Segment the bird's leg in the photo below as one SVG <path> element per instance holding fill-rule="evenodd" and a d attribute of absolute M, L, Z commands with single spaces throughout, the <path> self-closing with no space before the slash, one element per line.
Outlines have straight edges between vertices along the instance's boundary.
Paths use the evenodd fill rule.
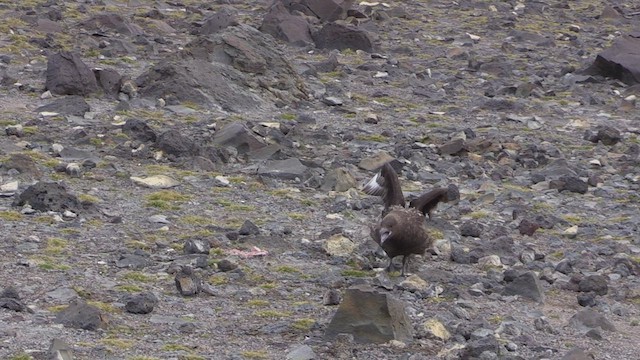
<path fill-rule="evenodd" d="M 394 267 L 393 264 L 393 258 L 391 257 L 389 257 L 389 263 L 385 270 L 388 272 L 392 272 Z"/>
<path fill-rule="evenodd" d="M 401 276 L 405 276 L 405 275 L 407 272 L 410 255 L 404 255 L 402 261 L 402 267 Z"/>

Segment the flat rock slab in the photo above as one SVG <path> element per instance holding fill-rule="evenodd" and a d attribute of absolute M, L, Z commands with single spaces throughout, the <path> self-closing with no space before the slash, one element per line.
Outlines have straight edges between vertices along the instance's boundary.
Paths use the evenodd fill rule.
<path fill-rule="evenodd" d="M 412 341 L 412 326 L 405 310 L 406 304 L 390 294 L 379 292 L 366 286 L 357 286 L 346 290 L 344 298 L 326 330 L 325 337 L 330 340 L 336 338 L 338 334 L 345 333 L 353 335 L 355 341 L 359 343 L 385 343 L 391 340 L 397 340 L 407 343 Z"/>
<path fill-rule="evenodd" d="M 137 177 L 131 177 L 130 179 L 136 184 L 145 187 L 151 188 L 162 189 L 171 188 L 179 185 L 180 183 L 176 180 L 166 175 L 154 175 L 156 176 L 145 177 L 147 178 Z"/>
<path fill-rule="evenodd" d="M 614 44 L 609 48 L 598 54 L 594 62 L 585 72 L 589 74 L 595 74 L 618 79 L 630 85 L 640 83 L 640 52 L 637 50 L 640 49 L 640 32 L 635 32 L 618 38 Z"/>
<path fill-rule="evenodd" d="M 58 313 L 54 321 L 67 327 L 76 328 L 86 330 L 95 330 L 106 327 L 106 323 L 104 320 L 104 316 L 97 307 L 88 304 L 81 300 L 76 300 L 70 304 L 67 308 Z"/>
<path fill-rule="evenodd" d="M 298 178 L 302 178 L 308 168 L 296 158 L 291 158 L 284 160 L 272 160 L 268 161 L 263 165 L 258 168 L 258 174 L 261 175 L 277 178 L 291 180 Z"/>
<path fill-rule="evenodd" d="M 90 111 L 90 107 L 83 97 L 77 95 L 73 95 L 57 99 L 50 103 L 42 106 L 36 109 L 36 112 L 54 112 L 62 114 L 69 115 L 83 116 L 86 112 Z"/>

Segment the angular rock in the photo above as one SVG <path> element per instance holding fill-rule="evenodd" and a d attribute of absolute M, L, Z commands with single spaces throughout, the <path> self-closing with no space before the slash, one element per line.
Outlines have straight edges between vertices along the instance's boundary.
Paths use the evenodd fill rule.
<path fill-rule="evenodd" d="M 286 354 L 285 360 L 311 360 L 316 359 L 316 355 L 311 347 L 307 345 L 300 345 Z"/>
<path fill-rule="evenodd" d="M 517 277 L 511 282 L 506 285 L 503 291 L 503 295 L 516 295 L 539 302 L 544 302 L 544 290 L 539 280 L 534 272 L 529 271 Z"/>
<path fill-rule="evenodd" d="M 524 218 L 520 223 L 518 227 L 520 234 L 524 235 L 531 236 L 535 233 L 536 230 L 540 228 L 540 225 L 533 219 L 528 218 Z"/>
<path fill-rule="evenodd" d="M 2 163 L 2 170 L 7 171 L 13 169 L 22 174 L 29 174 L 39 176 L 39 171 L 34 160 L 31 156 L 21 153 L 10 154 L 9 158 Z"/>
<path fill-rule="evenodd" d="M 157 136 L 155 132 L 145 121 L 137 119 L 128 119 L 122 128 L 122 132 L 127 135 L 131 138 L 139 141 L 146 142 L 148 141 L 155 142 L 157 138 Z"/>
<path fill-rule="evenodd" d="M 47 64 L 45 87 L 54 94 L 63 95 L 80 95 L 84 96 L 96 92 L 99 88 L 94 74 L 88 66 L 81 60 L 81 56 L 77 53 L 67 52 L 63 51 L 49 56 Z"/>
<path fill-rule="evenodd" d="M 576 347 L 567 352 L 560 360 L 595 360 L 595 356 L 592 355 L 594 354 L 589 353 L 584 350 L 580 348 Z"/>
<path fill-rule="evenodd" d="M 323 185 L 321 186 L 321 190 L 325 191 L 329 191 L 333 190 L 339 192 L 343 192 L 348 190 L 357 186 L 356 180 L 346 168 L 337 168 L 330 171 L 325 177 Z"/>
<path fill-rule="evenodd" d="M 73 354 L 72 347 L 62 340 L 58 338 L 53 338 L 51 342 L 49 349 L 49 358 L 53 360 L 73 360 Z"/>
<path fill-rule="evenodd" d="M 296 46 L 304 46 L 313 43 L 311 32 L 311 27 L 307 20 L 301 16 L 295 16 L 291 14 L 282 1 L 277 1 L 272 4 L 259 29 L 261 31 L 271 35 L 275 38 L 279 39 Z"/>
<path fill-rule="evenodd" d="M 589 308 L 582 310 L 573 316 L 569 321 L 569 325 L 574 327 L 581 331 L 585 332 L 592 329 L 600 329 L 608 331 L 616 331 L 615 326 L 603 315 Z"/>
<path fill-rule="evenodd" d="M 116 71 L 112 69 L 93 69 L 94 75 L 99 86 L 104 92 L 107 95 L 116 98 L 120 91 L 123 80 L 123 76 L 122 76 Z"/>
<path fill-rule="evenodd" d="M 207 35 L 215 33 L 220 31 L 230 26 L 234 26 L 239 24 L 236 17 L 237 13 L 233 8 L 229 7 L 224 7 L 219 11 L 206 17 L 197 32 L 203 35 Z"/>
<path fill-rule="evenodd" d="M 53 112 L 66 115 L 84 116 L 86 112 L 90 111 L 90 105 L 86 102 L 82 96 L 75 95 L 73 96 L 68 96 L 60 98 L 55 100 L 51 103 L 41 106 L 36 109 L 36 112 Z"/>
<path fill-rule="evenodd" d="M 336 234 L 327 239 L 323 246 L 323 247 L 329 255 L 338 257 L 343 256 L 347 256 L 353 253 L 353 251 L 357 248 L 357 244 L 350 239 L 340 234 Z"/>
<path fill-rule="evenodd" d="M 142 293 L 128 296 L 125 300 L 125 310 L 130 313 L 137 314 L 147 314 L 151 313 L 158 302 L 158 299 L 153 293 L 148 292 Z"/>
<path fill-rule="evenodd" d="M 457 138 L 439 146 L 438 150 L 440 154 L 447 155 L 455 155 L 459 153 L 463 150 L 464 150 L 464 140 L 460 138 Z"/>
<path fill-rule="evenodd" d="M 225 126 L 214 134 L 212 142 L 215 146 L 224 147 L 230 146 L 235 148 L 239 154 L 244 154 L 256 151 L 266 146 L 266 143 L 262 140 L 253 132 L 241 123 L 235 122 Z"/>
<path fill-rule="evenodd" d="M 198 155 L 200 150 L 198 146 L 191 138 L 187 137 L 176 130 L 167 130 L 158 136 L 156 143 L 156 147 L 168 154 L 178 157 L 192 157 Z"/>
<path fill-rule="evenodd" d="M 49 211 L 62 212 L 69 210 L 77 213 L 84 209 L 88 208 L 88 205 L 84 207 L 75 195 L 68 193 L 65 187 L 61 184 L 50 182 L 39 182 L 30 186 L 15 199 L 12 206 L 21 206 L 28 204 L 34 209 L 40 211 Z"/>
<path fill-rule="evenodd" d="M 622 138 L 620 131 L 610 126 L 603 126 L 599 128 L 597 134 L 597 138 L 605 145 L 614 145 L 619 142 Z"/>
<path fill-rule="evenodd" d="M 183 296 L 193 296 L 197 294 L 200 290 L 200 285 L 201 281 L 193 272 L 192 268 L 188 266 L 183 266 L 179 272 L 175 275 L 175 281 L 176 287 L 179 293 Z"/>
<path fill-rule="evenodd" d="M 188 239 L 184 245 L 183 250 L 185 254 L 209 254 L 211 247 L 209 241 L 201 239 Z"/>
<path fill-rule="evenodd" d="M 299 7 L 305 14 L 319 18 L 323 22 L 332 22 L 336 20 L 342 20 L 346 18 L 349 8 L 353 1 L 315 0 L 299 0 Z M 292 4 L 292 8 L 297 9 L 298 7 Z M 309 9 L 306 12 L 305 9 Z"/>
<path fill-rule="evenodd" d="M 588 184 L 584 181 L 577 177 L 573 176 L 564 176 L 560 178 L 561 186 L 557 191 L 563 191 L 565 190 L 576 193 L 585 194 L 588 190 Z"/>
<path fill-rule="evenodd" d="M 433 318 L 426 321 L 423 325 L 425 329 L 429 335 L 445 342 L 451 338 L 451 334 L 446 328 L 439 320 Z"/>
<path fill-rule="evenodd" d="M 289 180 L 302 179 L 307 171 L 307 167 L 296 158 L 290 158 L 285 160 L 270 160 L 266 162 L 258 168 L 258 174 L 264 176 Z"/>
<path fill-rule="evenodd" d="M 468 221 L 465 221 L 460 227 L 460 232 L 461 236 L 476 237 L 480 237 L 481 234 L 483 229 L 482 228 L 481 223 L 480 225 L 477 221 L 473 221 L 472 220 Z"/>
<path fill-rule="evenodd" d="M 88 304 L 82 300 L 79 299 L 74 301 L 66 308 L 58 313 L 53 321 L 63 325 L 66 327 L 75 328 L 94 331 L 100 328 L 104 328 L 107 324 L 105 321 L 106 318 L 97 307 Z"/>
<path fill-rule="evenodd" d="M 359 162 L 358 167 L 359 167 L 367 171 L 374 171 L 378 169 L 387 162 L 391 162 L 392 167 L 398 172 L 401 166 L 399 162 L 392 156 L 386 152 L 382 151 L 377 153 L 373 156 L 364 158 Z"/>
<path fill-rule="evenodd" d="M 124 35 L 131 36 L 142 35 L 143 31 L 141 27 L 132 23 L 119 14 L 111 13 L 102 13 L 94 16 L 79 24 L 79 25 L 88 30 L 94 31 L 102 33 L 109 32 L 115 32 Z"/>
<path fill-rule="evenodd" d="M 246 219 L 238 231 L 238 234 L 243 236 L 250 235 L 256 235 L 260 234 L 260 228 L 251 221 Z"/>
<path fill-rule="evenodd" d="M 579 291 L 584 292 L 594 292 L 598 295 L 606 295 L 608 291 L 608 282 L 606 277 L 601 275 L 591 275 L 582 279 L 579 283 Z"/>
<path fill-rule="evenodd" d="M 350 288 L 346 290 L 344 299 L 326 329 L 325 338 L 332 340 L 342 333 L 351 334 L 357 343 L 385 343 L 391 340 L 398 340 L 407 343 L 412 342 L 412 328 L 410 320 L 405 310 L 406 304 L 388 293 L 383 293 L 365 286 Z"/>
<path fill-rule="evenodd" d="M 365 30 L 332 22 L 324 25 L 322 29 L 313 35 L 313 39 L 317 47 L 321 49 L 335 49 L 342 50 L 347 49 L 358 50 L 362 50 L 366 52 L 373 52 L 373 43 L 369 35 Z"/>
<path fill-rule="evenodd" d="M 223 259 L 219 261 L 218 261 L 216 265 L 219 270 L 223 272 L 226 272 L 234 270 L 239 267 L 238 266 L 237 264 L 227 259 Z"/>
<path fill-rule="evenodd" d="M 601 75 L 618 79 L 629 85 L 640 83 L 640 54 L 637 50 L 640 46 L 640 32 L 635 32 L 618 37 L 612 46 L 599 53 L 591 66 L 582 72 L 590 75 Z"/>

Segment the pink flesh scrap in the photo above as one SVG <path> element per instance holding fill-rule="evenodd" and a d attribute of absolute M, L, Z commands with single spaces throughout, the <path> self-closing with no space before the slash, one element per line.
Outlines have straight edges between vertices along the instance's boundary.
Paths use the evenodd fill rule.
<path fill-rule="evenodd" d="M 250 258 L 260 256 L 264 256 L 268 255 L 268 251 L 260 249 L 260 248 L 254 246 L 250 251 L 247 251 L 235 249 L 227 250 L 226 252 L 230 255 L 234 255 L 239 256 L 243 258 Z"/>

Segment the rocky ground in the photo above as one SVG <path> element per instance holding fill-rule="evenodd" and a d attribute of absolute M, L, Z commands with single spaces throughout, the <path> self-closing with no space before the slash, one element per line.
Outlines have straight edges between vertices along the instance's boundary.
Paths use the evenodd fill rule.
<path fill-rule="evenodd" d="M 640 9 L 631 2 L 585 1 L 415 1 L 343 4 L 336 9 L 332 1 L 295 1 L 272 7 L 268 1 L 32 1 L 0 2 L 0 121 L 5 131 L 0 138 L 0 358 L 118 359 L 640 359 L 640 248 L 638 239 L 639 117 L 633 81 L 579 73 L 615 42 L 638 27 Z M 410 278 L 378 271 L 387 261 L 369 237 L 369 226 L 380 219 L 381 200 L 359 192 L 360 185 L 389 159 L 398 170 L 406 194 L 417 194 L 437 186 L 458 185 L 462 199 L 439 206 L 429 224 L 438 243 L 434 251 L 412 260 Z M 408 322 L 398 325 L 397 314 L 380 320 L 407 330 L 394 340 L 371 343 L 381 329 L 371 328 L 340 336 L 329 325 L 341 301 L 356 304 L 346 311 L 347 324 L 356 322 L 353 308 L 382 297 L 399 303 Z M 351 287 L 371 288 L 355 298 L 347 298 Z M 256 28 L 280 37 L 278 41 Z"/>

